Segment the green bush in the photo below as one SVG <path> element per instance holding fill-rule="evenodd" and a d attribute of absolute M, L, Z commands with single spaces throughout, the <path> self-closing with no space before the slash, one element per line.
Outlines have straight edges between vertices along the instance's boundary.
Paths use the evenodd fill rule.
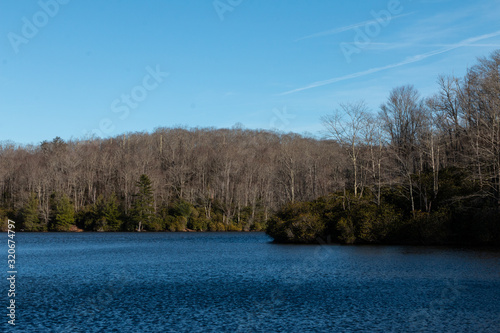
<path fill-rule="evenodd" d="M 75 224 L 75 214 L 73 205 L 69 198 L 66 194 L 56 194 L 52 196 L 53 216 L 50 230 L 55 231 L 69 231 L 71 227 Z"/>
<path fill-rule="evenodd" d="M 2 231 L 4 232 L 8 230 L 8 219 L 6 211 L 4 210 L 0 207 L 0 231 Z"/>
<path fill-rule="evenodd" d="M 31 194 L 27 201 L 21 210 L 21 217 L 23 225 L 23 229 L 27 231 L 46 231 L 46 225 L 42 224 L 40 218 L 40 207 L 39 209 L 40 204 L 37 196 L 35 193 L 31 193 Z"/>
<path fill-rule="evenodd" d="M 337 229 L 340 233 L 339 238 L 338 238 L 340 242 L 347 244 L 353 244 L 356 240 L 356 233 L 355 226 L 353 222 L 351 217 L 341 217 L 337 224 Z"/>
<path fill-rule="evenodd" d="M 285 207 L 268 221 L 266 232 L 278 242 L 307 243 L 314 242 L 319 237 L 323 236 L 326 229 L 326 224 L 321 218 L 319 214 L 314 211 L 314 206 L 310 203 L 294 203 Z"/>

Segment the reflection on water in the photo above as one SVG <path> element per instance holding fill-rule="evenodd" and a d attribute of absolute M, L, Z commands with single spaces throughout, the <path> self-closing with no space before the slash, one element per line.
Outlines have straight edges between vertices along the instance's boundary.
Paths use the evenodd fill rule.
<path fill-rule="evenodd" d="M 36 332 L 308 332 L 316 331 L 343 332 L 500 332 L 500 252 L 465 249 L 429 248 L 394 246 L 298 246 L 273 244 L 264 233 L 84 233 L 76 234 L 18 234 L 18 312 L 17 331 Z"/>

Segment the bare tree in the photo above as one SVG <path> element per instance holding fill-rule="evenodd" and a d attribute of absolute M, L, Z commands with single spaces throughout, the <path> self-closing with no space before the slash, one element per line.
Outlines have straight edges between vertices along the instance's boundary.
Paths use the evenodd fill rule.
<path fill-rule="evenodd" d="M 366 131 L 369 121 L 368 109 L 365 102 L 361 101 L 356 103 L 352 103 L 340 104 L 340 110 L 337 110 L 334 114 L 322 117 L 322 121 L 327 131 L 327 136 L 333 139 L 341 145 L 348 154 L 352 162 L 354 195 L 358 196 L 359 185 L 360 181 L 359 172 L 359 157 L 362 145 L 365 141 Z"/>
<path fill-rule="evenodd" d="M 398 87 L 392 90 L 386 103 L 382 104 L 380 115 L 385 130 L 390 138 L 392 152 L 401 174 L 407 179 L 409 199 L 410 199 L 412 212 L 415 212 L 414 188 L 413 183 L 412 176 L 416 171 L 421 170 L 419 160 L 419 154 L 418 147 L 421 131 L 424 124 L 423 107 L 423 103 L 417 90 L 411 85 L 407 85 Z"/>

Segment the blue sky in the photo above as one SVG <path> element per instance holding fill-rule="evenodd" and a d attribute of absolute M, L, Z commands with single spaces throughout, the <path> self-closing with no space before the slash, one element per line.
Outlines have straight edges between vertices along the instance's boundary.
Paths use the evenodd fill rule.
<path fill-rule="evenodd" d="M 375 114 L 394 86 L 411 83 L 426 97 L 436 91 L 436 79 L 439 74 L 463 75 L 479 56 L 486 56 L 500 47 L 500 1 L 429 0 L 343 1 L 171 0 L 130 1 L 121 0 L 48 0 L 34 1 L 0 0 L 0 141 L 9 140 L 22 144 L 37 143 L 59 136 L 65 139 L 81 139 L 92 132 L 103 137 L 138 131 L 153 131 L 158 127 L 231 127 L 238 123 L 250 129 L 268 129 L 317 134 L 322 130 L 320 117 L 334 111 L 340 103 L 363 99 Z"/>

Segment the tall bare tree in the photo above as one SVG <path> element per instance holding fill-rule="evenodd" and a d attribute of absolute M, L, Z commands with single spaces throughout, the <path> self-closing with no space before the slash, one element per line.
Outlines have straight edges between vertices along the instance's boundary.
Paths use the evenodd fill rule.
<path fill-rule="evenodd" d="M 322 121 L 327 131 L 327 136 L 333 139 L 341 145 L 348 154 L 352 162 L 354 195 L 358 197 L 360 179 L 359 172 L 360 167 L 359 162 L 361 147 L 365 140 L 370 119 L 367 106 L 363 101 L 355 103 L 340 104 L 340 110 L 336 110 L 334 114 L 322 117 Z"/>

